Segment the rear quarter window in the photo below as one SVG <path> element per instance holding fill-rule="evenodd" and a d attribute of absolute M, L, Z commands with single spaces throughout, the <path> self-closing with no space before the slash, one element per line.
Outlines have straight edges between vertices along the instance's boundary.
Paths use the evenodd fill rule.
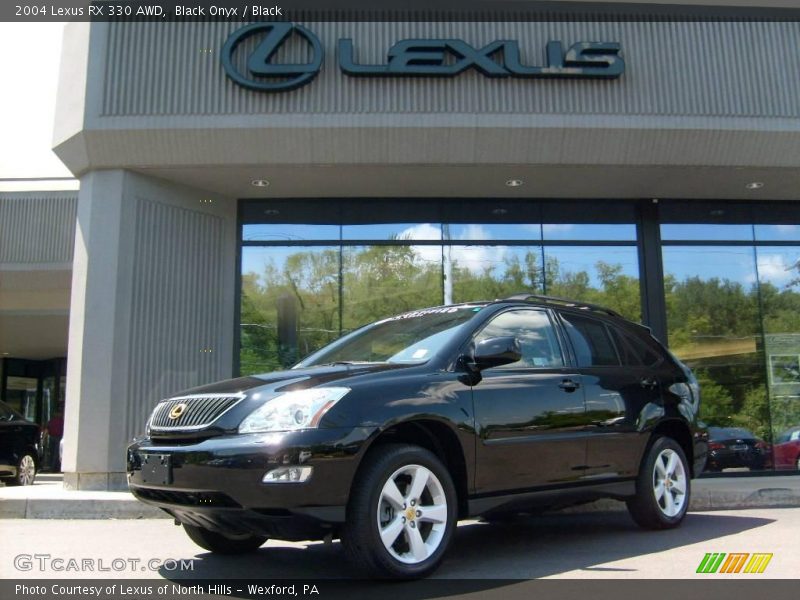
<path fill-rule="evenodd" d="M 621 361 L 624 366 L 643 366 L 645 363 L 641 353 L 634 350 L 634 345 L 618 330 L 614 327 L 608 327 L 618 352 Z"/>
<path fill-rule="evenodd" d="M 561 313 L 569 337 L 575 352 L 578 367 L 589 367 L 620 366 L 620 360 L 605 324 L 598 320 L 569 313 Z"/>
<path fill-rule="evenodd" d="M 627 364 L 633 364 L 642 365 L 650 367 L 659 363 L 663 358 L 662 354 L 646 342 L 635 335 L 616 328 L 611 328 L 614 333 L 623 338 L 622 342 L 628 344 L 632 352 L 635 356 L 636 363 L 624 363 Z"/>

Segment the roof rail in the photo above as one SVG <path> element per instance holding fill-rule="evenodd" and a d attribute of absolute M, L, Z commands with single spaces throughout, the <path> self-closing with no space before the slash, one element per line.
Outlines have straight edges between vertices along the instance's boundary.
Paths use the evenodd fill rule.
<path fill-rule="evenodd" d="M 611 316 L 623 318 L 621 314 L 611 309 L 595 304 L 577 301 L 556 297 L 524 293 L 519 293 L 502 299 L 504 301 L 533 301 L 577 309 L 604 313 Z"/>

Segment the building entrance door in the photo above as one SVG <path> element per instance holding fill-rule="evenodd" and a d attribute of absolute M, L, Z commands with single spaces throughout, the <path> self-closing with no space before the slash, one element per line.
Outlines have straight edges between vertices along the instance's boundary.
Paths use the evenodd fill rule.
<path fill-rule="evenodd" d="M 62 358 L 47 360 L 32 360 L 13 358 L 3 358 L 0 380 L 0 399 L 29 420 L 39 425 L 41 430 L 40 442 L 40 470 L 60 472 L 60 443 L 63 436 L 63 419 L 65 403 L 66 360 Z"/>

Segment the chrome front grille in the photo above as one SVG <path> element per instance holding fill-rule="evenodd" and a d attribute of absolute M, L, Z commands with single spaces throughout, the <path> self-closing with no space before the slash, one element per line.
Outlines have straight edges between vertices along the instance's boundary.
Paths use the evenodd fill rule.
<path fill-rule="evenodd" d="M 163 401 L 157 405 L 152 415 L 149 426 L 151 431 L 157 432 L 164 431 L 190 431 L 202 429 L 210 425 L 245 397 L 244 394 L 234 395 L 220 395 L 205 394 L 171 398 Z"/>

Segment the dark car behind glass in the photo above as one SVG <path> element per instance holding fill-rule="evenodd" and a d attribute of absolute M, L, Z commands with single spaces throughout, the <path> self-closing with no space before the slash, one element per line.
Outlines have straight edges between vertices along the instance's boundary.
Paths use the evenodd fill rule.
<path fill-rule="evenodd" d="M 0 401 L 0 477 L 6 484 L 19 485 L 31 485 L 34 481 L 39 462 L 39 453 L 38 449 L 39 429 L 38 425 L 27 420 L 20 414 L 4 403 Z"/>
<path fill-rule="evenodd" d="M 289 370 L 236 379 L 189 390 L 159 402 L 148 421 L 146 434 L 133 442 L 126 455 L 130 487 L 136 498 L 167 510 L 198 545 L 213 552 L 233 554 L 255 550 L 270 537 L 285 540 L 340 539 L 359 576 L 410 578 L 428 575 L 441 563 L 458 520 L 478 515 L 488 520 L 607 497 L 625 500 L 633 519 L 643 527 L 659 529 L 679 526 L 689 505 L 691 479 L 702 471 L 706 456 L 706 431 L 697 421 L 700 398 L 695 376 L 643 328 L 602 307 L 524 294 L 504 300 L 447 306 L 409 312 L 368 325 L 319 350 Z"/>
<path fill-rule="evenodd" d="M 709 452 L 707 464 L 707 471 L 720 471 L 727 468 L 747 468 L 751 470 L 760 470 L 772 467 L 772 455 L 770 445 L 747 429 L 731 427 L 708 427 L 708 435 Z"/>

